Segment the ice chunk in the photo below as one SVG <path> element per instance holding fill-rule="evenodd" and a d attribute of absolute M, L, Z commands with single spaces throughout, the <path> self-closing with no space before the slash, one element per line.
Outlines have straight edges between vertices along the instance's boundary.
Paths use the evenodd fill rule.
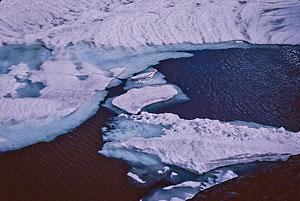
<path fill-rule="evenodd" d="M 202 119 L 187 120 L 181 119 L 176 115 L 168 113 L 162 114 L 154 114 L 143 112 L 139 115 L 134 115 L 130 116 L 122 115 L 117 118 L 122 118 L 126 117 L 135 124 L 130 132 L 134 132 L 135 128 L 140 129 L 136 122 L 141 123 L 146 123 L 164 126 L 162 130 L 165 134 L 158 137 L 146 138 L 140 137 L 109 142 L 105 144 L 101 153 L 120 148 L 137 153 L 145 153 L 157 156 L 163 163 L 183 168 L 200 174 L 219 167 L 233 164 L 256 161 L 256 160 L 265 161 L 286 159 L 290 155 L 300 153 L 300 133 L 294 133 L 281 128 L 263 127 L 256 128 L 236 125 L 216 120 Z M 117 134 L 109 130 L 105 135 Z M 118 129 L 119 122 L 115 121 L 115 128 Z M 122 158 L 126 160 L 126 156 Z"/>
<path fill-rule="evenodd" d="M 170 190 L 175 188 L 186 187 L 194 188 L 199 187 L 201 186 L 201 182 L 189 181 L 188 181 L 172 186 L 168 186 L 163 188 L 163 190 Z"/>
<path fill-rule="evenodd" d="M 182 200 L 186 200 L 191 198 L 195 195 L 200 191 L 221 183 L 239 176 L 230 170 L 219 170 L 210 175 L 206 178 L 201 176 L 195 180 L 193 181 L 185 181 L 181 183 L 164 187 L 161 187 L 154 191 L 155 192 L 150 193 L 143 198 L 142 201 L 161 200 L 171 201 L 175 199 Z"/>
<path fill-rule="evenodd" d="M 127 175 L 137 182 L 142 183 L 143 184 L 147 182 L 145 180 L 144 182 L 141 178 L 137 177 L 139 176 L 131 172 L 128 172 Z"/>
<path fill-rule="evenodd" d="M 189 100 L 189 98 L 182 92 L 180 88 L 174 85 L 172 85 L 177 91 L 177 95 L 176 95 L 172 98 L 171 99 L 155 103 L 152 104 L 144 107 L 143 109 L 142 107 L 142 111 L 147 111 L 151 112 L 156 111 L 164 107 L 177 104 L 177 103 L 181 103 Z M 108 98 L 104 104 L 102 106 L 106 107 L 111 110 L 115 112 L 117 114 L 121 114 L 125 112 L 127 112 L 113 105 L 112 102 L 113 101 L 115 97 L 111 97 L 113 98 Z"/>
<path fill-rule="evenodd" d="M 126 84 L 124 88 L 126 90 L 133 88 L 140 88 L 144 86 L 155 85 L 162 85 L 167 83 L 167 82 L 164 78 L 166 77 L 155 69 L 151 68 L 149 68 L 143 72 L 142 72 L 137 75 L 130 78 L 126 81 Z"/>
<path fill-rule="evenodd" d="M 179 175 L 175 172 L 172 172 L 171 174 L 171 178 L 178 176 Z"/>
<path fill-rule="evenodd" d="M 178 93 L 174 86 L 170 85 L 162 85 L 160 86 L 146 86 L 141 88 L 135 89 L 130 89 L 128 92 L 113 99 L 112 104 L 128 112 L 129 113 L 136 114 L 144 107 L 151 104 L 159 102 L 168 100 L 174 97 Z"/>
<path fill-rule="evenodd" d="M 156 171 L 160 174 L 163 174 L 169 171 L 171 169 L 167 166 L 165 166 L 165 168 L 164 166 L 162 170 L 161 170 Z"/>

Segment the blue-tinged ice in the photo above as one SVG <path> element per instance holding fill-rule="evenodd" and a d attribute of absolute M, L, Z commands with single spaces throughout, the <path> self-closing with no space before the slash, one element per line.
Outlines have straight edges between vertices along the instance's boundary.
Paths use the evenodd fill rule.
<path fill-rule="evenodd" d="M 17 64 L 23 63 L 27 64 L 30 69 L 35 70 L 39 70 L 42 64 L 47 58 L 51 56 L 51 51 L 43 46 L 41 45 L 5 45 L 1 47 L 0 48 L 0 74 L 7 74 L 10 70 L 10 66 L 15 65 L 19 65 Z"/>
<path fill-rule="evenodd" d="M 29 97 L 33 98 L 41 96 L 40 91 L 41 90 L 47 86 L 42 82 L 31 82 L 29 79 L 28 83 L 25 83 L 27 84 L 16 89 L 17 94 L 18 98 L 24 98 Z"/>
<path fill-rule="evenodd" d="M 164 78 L 166 77 L 155 69 L 150 67 L 144 71 L 139 73 L 136 75 L 131 77 L 126 81 L 126 85 L 124 87 L 125 90 L 128 90 L 134 88 L 140 88 L 145 86 L 156 85 L 162 85 L 167 83 L 167 82 Z"/>
<path fill-rule="evenodd" d="M 159 187 L 159 188 L 151 192 L 143 198 L 140 200 L 144 201 L 161 200 L 170 201 L 175 200 L 175 199 L 179 201 L 180 200 L 184 201 L 185 200 L 190 199 L 194 196 L 200 191 L 221 183 L 239 176 L 230 170 L 215 170 L 217 171 L 213 171 L 206 175 L 199 176 L 193 180 L 184 181 L 180 183 L 168 186 L 163 187 Z"/>
<path fill-rule="evenodd" d="M 142 137 L 144 138 L 159 137 L 165 133 L 162 131 L 163 127 L 162 125 L 157 125 L 145 123 L 140 123 L 129 120 L 125 117 L 120 116 L 119 118 L 114 118 L 109 122 L 108 123 L 108 130 L 105 126 L 103 129 L 104 133 L 103 138 L 104 141 L 115 141 L 127 139 L 132 138 Z"/>
<path fill-rule="evenodd" d="M 17 122 L 13 120 L 5 125 L 0 125 L 0 153 L 6 151 L 19 149 L 26 146 L 39 142 L 47 142 L 52 140 L 58 136 L 69 131 L 75 127 L 79 125 L 94 114 L 95 114 L 99 107 L 99 102 L 103 100 L 107 93 L 106 91 L 100 91 L 93 96 L 90 100 L 80 106 L 77 110 L 70 114 L 70 115 L 54 119 L 52 121 L 40 119 L 40 122 L 32 123 L 22 124 L 22 122 Z M 27 109 L 30 110 L 30 108 Z"/>

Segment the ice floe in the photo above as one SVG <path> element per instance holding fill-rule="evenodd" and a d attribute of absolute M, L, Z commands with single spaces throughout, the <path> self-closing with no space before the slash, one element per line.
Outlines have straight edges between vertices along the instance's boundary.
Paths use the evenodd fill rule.
<path fill-rule="evenodd" d="M 157 114 L 143 112 L 139 115 L 130 115 L 122 114 L 110 121 L 107 128 L 102 129 L 105 134 L 103 138 L 106 142 L 99 153 L 109 157 L 119 158 L 126 161 L 134 167 L 131 171 L 147 184 L 161 179 L 165 179 L 174 185 L 163 186 L 147 194 L 142 200 L 186 200 L 192 198 L 197 192 L 218 184 L 238 176 L 234 171 L 240 167 L 229 166 L 231 165 L 259 161 L 268 161 L 285 160 L 291 155 L 300 153 L 300 133 L 291 132 L 284 129 L 243 122 L 222 122 L 217 120 L 201 119 L 188 120 L 180 119 L 177 115 L 169 113 Z M 194 175 L 189 175 L 188 171 L 195 173 Z M 143 171 L 137 170 L 141 166 Z"/>
<path fill-rule="evenodd" d="M 126 81 L 126 85 L 124 87 L 125 91 L 126 90 L 133 88 L 140 88 L 144 86 L 155 85 L 160 85 L 165 84 L 168 82 L 164 79 L 165 77 L 165 76 L 159 72 L 157 70 L 150 67 L 151 68 L 146 69 L 145 72 L 142 72 L 136 75 L 131 77 Z"/>
<path fill-rule="evenodd" d="M 127 160 L 125 155 L 119 156 L 112 151 L 116 149 L 134 153 L 154 155 L 160 159 L 163 163 L 183 168 L 200 174 L 219 167 L 229 165 L 260 160 L 264 161 L 285 159 L 290 155 L 300 153 L 300 145 L 299 147 L 300 134 L 291 132 L 281 128 L 264 127 L 254 128 L 256 127 L 241 126 L 215 120 L 203 119 L 186 120 L 180 119 L 177 115 L 169 113 L 161 114 L 155 114 L 143 112 L 139 115 L 128 116 L 123 114 L 114 120 L 114 128 L 104 133 L 112 141 L 106 143 L 100 153 L 110 157 L 121 158 Z M 134 138 L 120 140 L 119 135 L 130 135 L 125 132 L 134 132 L 135 128 L 142 130 L 146 133 L 148 129 L 143 129 L 144 125 L 149 126 L 154 125 L 155 127 L 158 125 L 163 126 L 163 135 L 145 138 L 138 136 Z M 126 125 L 130 119 L 135 126 L 131 126 L 131 131 L 123 130 L 122 121 L 127 118 Z M 142 124 L 137 126 L 137 122 Z"/>
<path fill-rule="evenodd" d="M 131 172 L 128 172 L 127 175 L 137 182 L 141 183 L 142 183 L 142 184 L 147 182 L 143 181 L 140 177 L 139 179 L 139 176 Z"/>
<path fill-rule="evenodd" d="M 131 89 L 126 93 L 119 96 L 113 99 L 112 104 L 123 110 L 127 111 L 128 113 L 137 114 L 145 106 L 164 101 L 168 100 L 174 97 L 178 93 L 174 86 L 172 85 L 161 85 L 159 86 L 146 86 L 141 88 Z"/>
<path fill-rule="evenodd" d="M 164 187 L 161 187 L 150 193 L 143 198 L 142 201 L 161 200 L 167 201 L 178 200 L 182 200 L 180 201 L 186 200 L 191 198 L 200 191 L 221 183 L 239 176 L 230 170 L 219 170 L 217 171 L 216 171 L 212 174 L 205 178 L 206 177 L 201 177 L 197 178 L 196 177 L 194 181 L 185 181 L 178 184 L 168 186 Z"/>

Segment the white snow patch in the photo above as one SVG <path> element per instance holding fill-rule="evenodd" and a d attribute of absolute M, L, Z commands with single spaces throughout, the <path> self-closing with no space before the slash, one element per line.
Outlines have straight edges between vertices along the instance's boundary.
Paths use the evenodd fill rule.
<path fill-rule="evenodd" d="M 131 89 L 124 94 L 121 95 L 113 99 L 112 104 L 123 110 L 127 111 L 129 113 L 136 114 L 141 111 L 142 108 L 148 105 L 159 102 L 168 100 L 174 97 L 178 93 L 174 86 L 172 85 L 162 85 L 158 86 L 146 86 L 141 88 L 137 88 Z"/>

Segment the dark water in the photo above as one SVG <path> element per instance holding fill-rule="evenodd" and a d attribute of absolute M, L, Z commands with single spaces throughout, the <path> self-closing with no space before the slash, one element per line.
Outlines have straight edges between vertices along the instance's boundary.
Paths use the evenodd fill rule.
<path fill-rule="evenodd" d="M 150 188 L 138 188 L 129 181 L 127 174 L 129 167 L 125 162 L 105 157 L 97 153 L 102 147 L 102 134 L 101 129 L 105 124 L 109 117 L 115 115 L 105 108 L 101 108 L 96 115 L 80 126 L 71 133 L 65 134 L 48 143 L 39 143 L 20 150 L 5 153 L 0 155 L 0 201 L 27 201 L 31 200 L 42 201 L 90 201 L 94 200 L 105 201 L 105 200 L 114 201 L 122 200 L 127 201 L 131 201 L 138 200 L 150 190 Z"/>
<path fill-rule="evenodd" d="M 191 100 L 183 103 L 161 109 L 155 112 L 170 112 L 178 114 L 183 118 L 190 119 L 198 117 L 203 118 L 217 119 L 225 121 L 239 120 L 285 128 L 294 131 L 300 131 L 300 47 L 280 46 L 265 46 L 257 47 L 253 46 L 253 48 L 244 49 L 240 48 L 217 50 L 204 50 L 191 52 L 195 55 L 189 58 L 171 59 L 160 62 L 155 68 L 165 75 L 168 82 L 178 85 L 182 90 Z"/>

